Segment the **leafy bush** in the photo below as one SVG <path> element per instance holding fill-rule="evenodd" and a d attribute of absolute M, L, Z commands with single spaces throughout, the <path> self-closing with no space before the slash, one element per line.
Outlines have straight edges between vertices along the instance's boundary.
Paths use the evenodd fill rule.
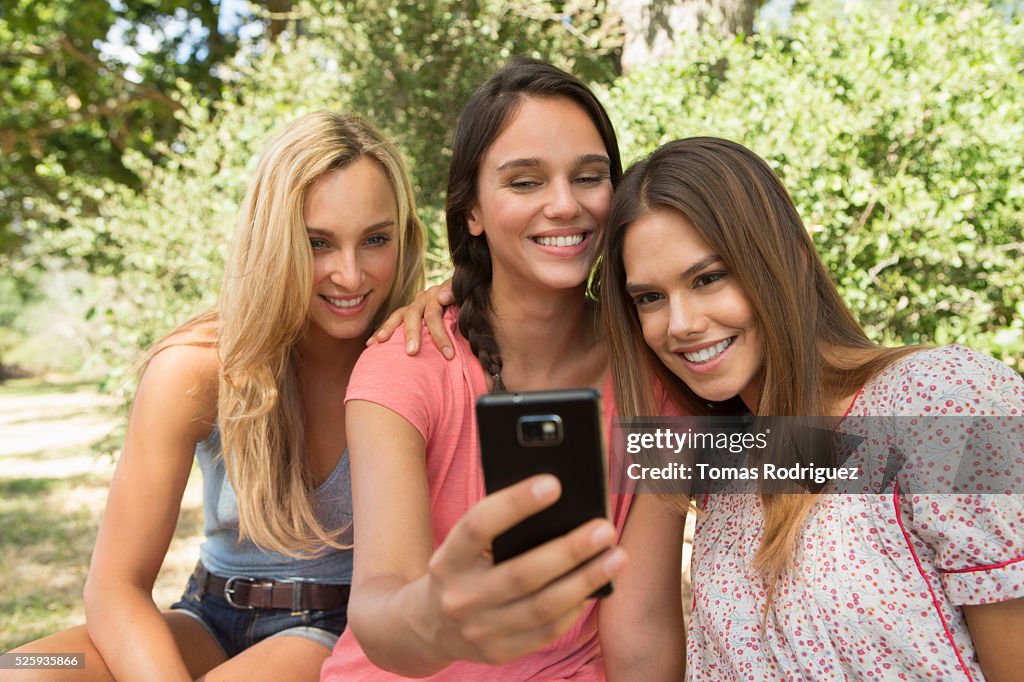
<path fill-rule="evenodd" d="M 1024 190 L 1020 170 L 1024 165 L 1024 109 L 1019 105 L 1024 86 L 1024 28 L 1019 17 L 1009 19 L 972 0 L 945 0 L 938 3 L 848 3 L 849 13 L 837 18 L 809 12 L 795 17 L 785 32 L 726 42 L 711 35 L 682 36 L 674 59 L 620 80 L 606 93 L 613 119 L 618 123 L 625 158 L 634 158 L 673 138 L 701 135 L 725 137 L 745 144 L 767 160 L 782 177 L 844 297 L 874 339 L 887 343 L 962 343 L 984 350 L 1024 372 L 1024 233 Z"/>
<path fill-rule="evenodd" d="M 874 338 L 887 343 L 960 342 L 979 348 L 1024 371 L 1024 286 L 1020 263 L 1024 217 L 1024 186 L 1020 181 L 1024 116 L 1018 97 L 1024 90 L 1024 29 L 1019 16 L 1008 20 L 973 0 L 913 4 L 852 3 L 849 15 L 799 14 L 781 31 L 729 42 L 710 35 L 680 36 L 677 57 L 615 81 L 603 95 L 618 126 L 626 160 L 672 138 L 708 134 L 736 139 L 760 153 L 782 175 L 843 295 Z M 515 53 L 549 59 L 598 83 L 611 80 L 610 33 L 599 3 L 420 0 L 349 3 L 313 0 L 300 6 L 301 30 L 293 25 L 273 46 L 243 49 L 225 77 L 229 89 L 214 106 L 181 83 L 183 135 L 165 151 L 171 161 L 157 166 L 140 154 L 129 161 L 142 182 L 140 191 L 112 183 L 79 187 L 70 175 L 60 180 L 103 206 L 98 218 L 72 220 L 73 228 L 39 237 L 36 243 L 76 262 L 88 262 L 112 293 L 91 308 L 90 348 L 108 355 L 114 367 L 129 368 L 145 346 L 215 300 L 227 245 L 252 164 L 269 135 L 300 114 L 323 107 L 353 111 L 372 121 L 403 148 L 418 186 L 423 216 L 432 234 L 428 266 L 438 275 L 447 269 L 441 210 L 451 128 L 464 97 L 493 67 Z"/>
<path fill-rule="evenodd" d="M 555 11 L 554 3 L 485 1 L 470 5 L 452 0 L 348 3 L 323 1 L 302 3 L 295 12 L 299 20 L 273 45 L 244 49 L 224 80 L 231 86 L 215 105 L 191 94 L 188 83 L 181 82 L 184 133 L 171 147 L 158 150 L 159 165 L 142 155 L 129 156 L 129 165 L 142 181 L 141 191 L 122 185 L 78 186 L 72 176 L 61 181 L 102 203 L 99 217 L 75 219 L 70 227 L 46 236 L 47 245 L 73 262 L 87 262 L 98 276 L 112 279 L 117 288 L 107 301 L 91 309 L 93 348 L 110 358 L 114 379 L 131 366 L 141 350 L 215 300 L 227 247 L 252 166 L 267 139 L 289 121 L 316 108 L 352 111 L 372 122 L 401 148 L 417 182 L 422 216 L 430 232 L 428 268 L 435 276 L 448 271 L 443 225 L 443 190 L 450 153 L 449 136 L 464 96 L 496 66 L 512 54 L 528 54 L 597 76 L 611 68 L 593 42 L 585 43 L 566 24 L 592 25 L 597 15 L 581 9 L 571 16 Z"/>

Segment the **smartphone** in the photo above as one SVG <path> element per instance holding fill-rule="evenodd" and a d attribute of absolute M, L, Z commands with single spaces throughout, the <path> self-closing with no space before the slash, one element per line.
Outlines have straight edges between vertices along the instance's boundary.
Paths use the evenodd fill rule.
<path fill-rule="evenodd" d="M 593 518 L 608 518 L 607 472 L 600 392 L 590 389 L 563 390 L 486 394 L 476 401 L 477 422 L 486 490 L 489 494 L 536 474 L 547 473 L 555 475 L 560 481 L 563 493 L 555 504 L 526 519 L 494 540 L 493 551 L 495 563 L 500 562 L 567 533 Z M 591 596 L 607 596 L 613 590 L 610 583 Z"/>

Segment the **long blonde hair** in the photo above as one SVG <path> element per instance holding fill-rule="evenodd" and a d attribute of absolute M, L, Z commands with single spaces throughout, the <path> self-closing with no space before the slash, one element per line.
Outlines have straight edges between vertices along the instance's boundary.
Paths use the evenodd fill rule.
<path fill-rule="evenodd" d="M 398 224 L 396 277 L 374 323 L 378 324 L 389 311 L 408 302 L 423 286 L 424 229 L 416 213 L 410 179 L 398 152 L 369 125 L 356 117 L 320 110 L 293 121 L 270 141 L 261 157 L 243 203 L 233 245 L 226 266 L 219 300 L 213 314 L 200 318 L 216 323 L 220 365 L 218 412 L 224 461 L 239 504 L 240 538 L 248 538 L 265 548 L 294 555 L 326 546 L 341 547 L 335 539 L 340 529 L 324 529 L 316 519 L 312 497 L 316 482 L 306 462 L 303 407 L 299 391 L 297 345 L 307 325 L 313 275 L 312 254 L 303 218 L 303 204 L 306 190 L 325 173 L 345 167 L 363 157 L 374 159 L 385 170 L 397 202 Z"/>
<path fill-rule="evenodd" d="M 781 181 L 764 161 L 742 145 L 716 138 L 693 138 L 667 143 L 628 170 L 614 196 L 610 211 L 603 259 L 602 308 L 613 358 L 613 378 L 620 413 L 626 416 L 650 415 L 654 406 L 649 371 L 657 378 L 681 407 L 698 416 L 733 411 L 734 405 L 710 405 L 667 369 L 645 343 L 636 309 L 627 296 L 623 250 L 625 235 L 634 220 L 658 210 L 673 210 L 686 218 L 719 256 L 748 297 L 764 344 L 758 410 L 760 416 L 828 416 L 836 401 L 851 394 L 881 370 L 915 348 L 884 348 L 871 342 L 843 302 Z M 780 576 L 791 565 L 801 528 L 817 497 L 813 494 L 761 494 L 764 511 L 764 535 L 754 563 L 769 587 L 769 601 Z"/>

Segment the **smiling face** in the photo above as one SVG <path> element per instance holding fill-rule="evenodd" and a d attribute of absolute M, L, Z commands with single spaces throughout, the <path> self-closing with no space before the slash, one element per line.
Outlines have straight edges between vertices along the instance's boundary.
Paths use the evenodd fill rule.
<path fill-rule="evenodd" d="M 625 270 L 627 296 L 634 302 L 645 341 L 663 363 L 697 395 L 709 401 L 722 401 L 739 395 L 750 410 L 756 412 L 763 359 L 762 343 L 749 299 L 719 257 L 691 223 L 680 213 L 667 209 L 659 209 L 641 217 L 628 227 L 623 244 L 623 262 Z"/>
<path fill-rule="evenodd" d="M 471 235 L 484 235 L 491 253 L 494 287 L 528 288 L 538 285 L 561 289 L 577 287 L 585 283 L 598 250 L 599 236 L 605 225 L 612 192 L 608 155 L 599 132 L 585 111 L 570 99 L 560 97 L 544 99 L 526 98 L 507 126 L 486 151 L 478 168 L 476 197 L 467 213 Z"/>
<path fill-rule="evenodd" d="M 317 179 L 304 195 L 303 216 L 313 253 L 313 287 L 309 313 L 311 326 L 338 340 L 355 339 L 365 337 L 377 312 L 391 289 L 395 276 L 398 247 L 396 198 L 385 173 L 376 161 L 364 157 L 342 168 L 331 171 Z"/>

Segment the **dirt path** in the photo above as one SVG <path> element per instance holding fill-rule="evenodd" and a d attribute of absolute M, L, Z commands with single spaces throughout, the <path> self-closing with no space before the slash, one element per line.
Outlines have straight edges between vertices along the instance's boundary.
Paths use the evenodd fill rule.
<path fill-rule="evenodd" d="M 0 470 L 5 477 L 15 477 L 20 475 L 66 477 L 81 471 L 83 462 L 69 468 L 66 460 L 47 465 L 40 463 L 38 455 L 43 451 L 80 447 L 84 454 L 91 444 L 110 434 L 117 425 L 118 420 L 113 411 L 116 406 L 115 400 L 90 389 L 81 389 L 70 393 L 48 392 L 25 394 L 17 392 L 0 392 Z M 95 457 L 89 457 L 90 469 L 97 461 Z"/>

